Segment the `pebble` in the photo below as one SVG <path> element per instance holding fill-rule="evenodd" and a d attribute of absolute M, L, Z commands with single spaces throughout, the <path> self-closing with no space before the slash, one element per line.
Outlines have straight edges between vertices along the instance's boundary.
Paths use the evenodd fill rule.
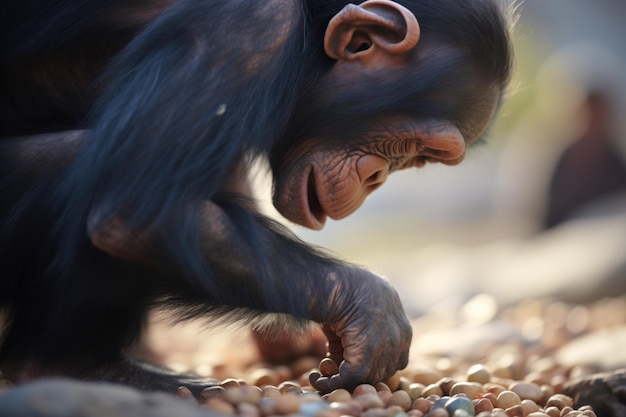
<path fill-rule="evenodd" d="M 472 402 L 468 398 L 461 396 L 453 397 L 448 400 L 445 404 L 445 408 L 450 415 L 456 415 L 455 413 L 458 411 L 463 411 L 470 416 L 474 416 L 475 411 Z"/>
<path fill-rule="evenodd" d="M 451 387 L 449 394 L 452 396 L 459 394 L 465 394 L 468 398 L 473 399 L 480 393 L 484 393 L 484 389 L 482 385 L 478 383 L 474 382 L 457 382 Z"/>
<path fill-rule="evenodd" d="M 518 394 L 512 391 L 506 390 L 501 392 L 497 397 L 497 406 L 504 409 L 517 405 L 521 405 L 521 400 Z"/>
<path fill-rule="evenodd" d="M 479 384 L 484 384 L 490 381 L 491 377 L 491 374 L 486 366 L 482 364 L 475 364 L 470 367 L 467 372 L 467 382 L 475 382 Z"/>
<path fill-rule="evenodd" d="M 589 405 L 575 409 L 573 399 L 561 393 L 570 378 L 590 372 L 585 366 L 565 367 L 554 360 L 544 346 L 532 348 L 514 343 L 504 343 L 485 352 L 484 363 L 475 363 L 476 356 L 466 361 L 457 357 L 429 358 L 418 365 L 412 364 L 382 382 L 358 385 L 353 391 L 338 389 L 324 395 L 317 393 L 313 385 L 318 378 L 336 374 L 339 368 L 331 359 L 299 360 L 290 367 L 262 365 L 242 373 L 230 373 L 238 378 L 225 378 L 217 385 L 206 388 L 195 399 L 188 387 L 181 387 L 170 395 L 144 393 L 119 385 L 54 380 L 54 384 L 46 384 L 45 380 L 14 387 L 5 379 L 0 378 L 0 414 L 15 417 L 107 417 L 111 415 L 122 417 L 215 417 L 215 412 L 240 417 L 519 417 L 598 417 Z M 219 374 L 229 375 L 229 369 L 223 368 Z M 529 319 L 520 317 L 520 323 Z"/>
<path fill-rule="evenodd" d="M 509 386 L 509 390 L 514 392 L 522 399 L 526 399 L 531 400 L 537 403 L 542 401 L 544 394 L 541 389 L 539 385 L 533 383 L 523 382 L 515 382 Z"/>
<path fill-rule="evenodd" d="M 320 361 L 318 368 L 322 376 L 331 376 L 337 374 L 338 374 L 339 370 L 337 363 L 333 360 L 329 358 L 325 358 Z"/>

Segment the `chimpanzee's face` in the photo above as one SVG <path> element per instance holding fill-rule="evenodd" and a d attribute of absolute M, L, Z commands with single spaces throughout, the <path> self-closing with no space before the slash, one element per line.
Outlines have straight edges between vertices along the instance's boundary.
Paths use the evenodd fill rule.
<path fill-rule="evenodd" d="M 481 115 L 482 119 L 472 123 L 473 129 L 462 134 L 458 127 L 446 120 L 416 120 L 400 117 L 388 119 L 371 125 L 366 134 L 356 140 L 352 139 L 346 141 L 315 137 L 300 142 L 289 151 L 274 174 L 274 203 L 279 212 L 289 220 L 312 229 L 321 229 L 328 217 L 336 220 L 348 216 L 361 206 L 369 194 L 380 187 L 392 172 L 413 167 L 422 168 L 428 163 L 437 162 L 449 165 L 456 165 L 463 161 L 467 146 L 479 138 L 491 120 L 498 99 L 494 95 L 494 103 L 488 114 Z"/>

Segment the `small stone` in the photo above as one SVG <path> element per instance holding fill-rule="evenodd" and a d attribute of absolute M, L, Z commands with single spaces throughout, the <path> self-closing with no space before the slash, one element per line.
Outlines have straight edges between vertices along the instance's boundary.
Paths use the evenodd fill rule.
<path fill-rule="evenodd" d="M 544 394 L 543 393 L 540 386 L 536 384 L 527 382 L 516 382 L 510 385 L 508 390 L 515 392 L 522 399 L 527 399 L 531 400 L 535 402 L 541 402 Z"/>
<path fill-rule="evenodd" d="M 272 369 L 268 368 L 259 368 L 252 373 L 250 378 L 251 383 L 262 388 L 266 385 L 272 385 L 277 386 L 281 382 L 279 378 L 278 373 Z"/>
<path fill-rule="evenodd" d="M 459 394 L 465 394 L 468 398 L 473 399 L 480 393 L 485 392 L 481 384 L 473 382 L 458 382 L 454 384 L 450 390 L 450 395 L 453 396 Z"/>
<path fill-rule="evenodd" d="M 521 405 L 521 400 L 518 394 L 512 391 L 506 390 L 500 393 L 497 398 L 497 404 L 499 408 L 506 409 L 513 406 L 517 405 Z"/>
<path fill-rule="evenodd" d="M 290 393 L 285 393 L 279 397 L 275 399 L 274 407 L 277 414 L 294 414 L 298 412 L 300 408 L 300 402 L 299 398 L 295 395 Z"/>
<path fill-rule="evenodd" d="M 347 390 L 343 389 L 337 389 L 328 394 L 327 399 L 328 402 L 347 402 L 351 400 L 352 398 L 351 394 Z"/>
<path fill-rule="evenodd" d="M 339 373 L 339 368 L 336 362 L 333 360 L 329 358 L 325 358 L 320 361 L 319 366 L 319 372 L 320 372 L 322 376 L 330 376 L 335 375 Z"/>
<path fill-rule="evenodd" d="M 353 390 L 353 394 L 354 396 L 358 396 L 366 394 L 376 394 L 377 392 L 376 388 L 373 386 L 369 384 L 360 384 Z"/>
<path fill-rule="evenodd" d="M 215 398 L 223 398 L 225 393 L 225 389 L 223 387 L 219 386 L 211 386 L 213 387 L 208 387 L 202 390 L 199 395 L 199 401 L 202 402 Z"/>
<path fill-rule="evenodd" d="M 384 382 L 389 388 L 392 392 L 393 392 L 397 391 L 400 387 L 401 382 L 403 378 L 400 372 L 397 372 L 385 381 Z"/>
<path fill-rule="evenodd" d="M 432 404 L 432 403 L 424 398 L 418 398 L 413 402 L 412 409 L 421 411 L 421 412 L 425 414 L 429 411 Z"/>
<path fill-rule="evenodd" d="M 462 396 L 453 397 L 448 400 L 445 404 L 445 408 L 451 416 L 456 414 L 457 410 L 461 410 L 465 412 L 469 415 L 474 416 L 474 411 L 475 413 L 474 407 L 470 399 Z"/>
<path fill-rule="evenodd" d="M 523 408 L 526 415 L 539 411 L 540 407 L 534 401 L 527 399 L 523 399 L 521 403 L 521 405 Z"/>
<path fill-rule="evenodd" d="M 423 390 L 422 394 L 425 398 L 431 395 L 435 395 L 440 397 L 444 395 L 443 391 L 441 388 L 438 384 L 431 384 L 427 386 Z"/>
<path fill-rule="evenodd" d="M 474 407 L 475 411 L 479 413 L 484 411 L 488 412 L 492 411 L 494 407 L 492 403 L 489 399 L 485 398 L 481 398 L 481 399 L 477 401 Z"/>
<path fill-rule="evenodd" d="M 524 417 L 525 413 L 523 407 L 519 404 L 507 408 L 505 409 L 505 413 L 510 417 Z"/>
<path fill-rule="evenodd" d="M 357 396 L 356 399 L 362 406 L 364 410 L 372 408 L 383 408 L 385 404 L 381 398 L 376 394 L 365 394 Z"/>
<path fill-rule="evenodd" d="M 467 382 L 475 382 L 480 384 L 484 384 L 490 381 L 491 377 L 491 374 L 485 365 L 479 364 L 475 364 L 468 369 L 467 374 Z"/>
<path fill-rule="evenodd" d="M 410 409 L 412 402 L 410 395 L 406 391 L 400 390 L 392 393 L 389 403 L 391 405 L 399 406 L 402 410 L 406 411 Z"/>
<path fill-rule="evenodd" d="M 235 414 L 235 407 L 231 404 L 225 400 L 221 398 L 211 398 L 201 404 L 204 407 L 213 410 L 219 413 L 226 414 L 230 415 Z"/>

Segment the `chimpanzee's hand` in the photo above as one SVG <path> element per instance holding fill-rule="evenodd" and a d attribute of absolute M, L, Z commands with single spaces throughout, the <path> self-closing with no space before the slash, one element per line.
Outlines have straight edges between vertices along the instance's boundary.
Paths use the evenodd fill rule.
<path fill-rule="evenodd" d="M 353 268 L 346 274 L 330 274 L 327 278 L 335 283 L 327 305 L 318 299 L 314 306 L 314 315 L 327 316 L 324 322 L 324 331 L 328 339 L 328 356 L 339 364 L 339 373 L 328 377 L 320 377 L 314 384 L 319 391 L 326 392 L 339 388 L 352 389 L 362 383 L 374 383 L 385 380 L 407 365 L 412 330 L 397 293 L 386 281 L 365 270 Z"/>

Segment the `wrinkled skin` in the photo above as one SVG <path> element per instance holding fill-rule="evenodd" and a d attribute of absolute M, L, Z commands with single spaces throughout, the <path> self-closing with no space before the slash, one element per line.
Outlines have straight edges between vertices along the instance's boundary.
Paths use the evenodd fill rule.
<path fill-rule="evenodd" d="M 278 210 L 288 219 L 313 229 L 322 229 L 327 217 L 337 220 L 348 216 L 360 207 L 368 195 L 380 187 L 392 172 L 413 167 L 422 168 L 427 162 L 439 162 L 448 165 L 456 165 L 465 158 L 465 141 L 458 130 L 447 122 L 416 122 L 400 120 L 387 124 L 384 130 L 372 130 L 361 146 L 347 149 L 343 146 L 327 147 L 317 139 L 310 140 L 310 146 L 306 143 L 298 149 L 301 153 L 287 156 L 287 161 L 280 171 L 275 190 L 274 202 Z M 486 123 L 492 115 L 484 115 Z"/>

